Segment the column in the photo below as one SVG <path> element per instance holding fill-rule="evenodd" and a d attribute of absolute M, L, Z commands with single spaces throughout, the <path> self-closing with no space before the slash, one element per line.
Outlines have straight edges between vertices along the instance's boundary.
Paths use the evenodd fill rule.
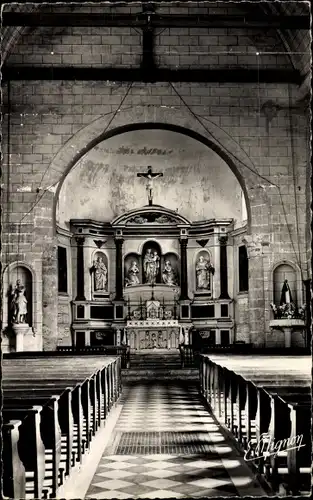
<path fill-rule="evenodd" d="M 227 255 L 227 239 L 228 239 L 227 235 L 221 235 L 219 236 L 220 248 L 220 299 L 228 299 L 230 298 L 228 294 L 228 278 Z"/>
<path fill-rule="evenodd" d="M 242 242 L 247 246 L 247 251 L 249 262 L 249 322 L 250 332 L 250 342 L 257 346 L 261 347 L 265 346 L 265 306 L 264 283 L 263 247 L 261 235 L 257 236 L 246 235 Z"/>
<path fill-rule="evenodd" d="M 187 260 L 187 249 L 188 239 L 187 237 L 185 238 L 180 238 L 179 243 L 180 241 L 180 245 L 181 267 L 181 293 L 179 301 L 180 300 L 187 300 L 189 299 L 188 294 L 188 281 Z"/>
<path fill-rule="evenodd" d="M 78 301 L 85 301 L 86 299 L 84 293 L 84 248 L 83 246 L 85 241 L 85 237 L 79 236 L 75 238 L 77 243 L 77 295 L 75 300 Z"/>
<path fill-rule="evenodd" d="M 122 249 L 124 240 L 120 237 L 116 237 L 115 239 L 116 253 L 116 284 L 115 282 L 116 289 L 116 293 L 115 300 L 123 300 L 123 268 Z"/>

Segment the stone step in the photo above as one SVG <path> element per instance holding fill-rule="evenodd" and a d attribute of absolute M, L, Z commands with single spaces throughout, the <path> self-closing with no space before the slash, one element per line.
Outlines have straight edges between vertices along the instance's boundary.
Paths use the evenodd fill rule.
<path fill-rule="evenodd" d="M 122 379 L 126 381 L 153 380 L 199 380 L 199 370 L 194 368 L 176 369 L 160 369 L 156 370 L 154 369 L 133 369 L 131 368 L 126 370 L 122 370 Z"/>

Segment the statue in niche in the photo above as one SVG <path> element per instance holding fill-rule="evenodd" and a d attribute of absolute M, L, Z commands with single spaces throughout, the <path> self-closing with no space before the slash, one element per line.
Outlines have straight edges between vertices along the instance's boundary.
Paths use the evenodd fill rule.
<path fill-rule="evenodd" d="M 196 264 L 196 273 L 197 289 L 203 289 L 208 290 L 210 287 L 210 273 L 214 274 L 214 269 L 209 260 L 209 259 L 204 258 L 203 254 L 201 255 L 198 260 Z"/>
<path fill-rule="evenodd" d="M 106 291 L 107 289 L 107 274 L 108 272 L 105 264 L 103 260 L 103 257 L 99 256 L 93 263 L 94 279 L 94 287 L 95 291 Z"/>
<path fill-rule="evenodd" d="M 292 299 L 291 292 L 288 282 L 288 281 L 289 280 L 285 279 L 282 287 L 281 296 L 280 305 L 286 304 L 290 304 L 292 303 Z"/>
<path fill-rule="evenodd" d="M 128 286 L 132 286 L 140 284 L 139 276 L 139 269 L 136 261 L 132 261 L 131 265 L 128 271 L 126 279 L 126 287 Z"/>
<path fill-rule="evenodd" d="M 159 270 L 160 264 L 160 258 L 157 253 L 158 252 L 151 250 L 153 249 L 148 249 L 144 258 L 143 267 L 144 265 L 145 282 L 149 284 L 153 284 L 156 282 L 156 278 Z"/>
<path fill-rule="evenodd" d="M 27 300 L 25 296 L 25 289 L 24 284 L 23 286 L 18 278 L 14 291 L 12 292 L 11 311 L 11 317 L 13 323 L 26 323 L 27 311 Z"/>
<path fill-rule="evenodd" d="M 178 284 L 177 281 L 176 274 L 174 270 L 170 261 L 166 259 L 162 275 L 163 283 L 169 286 L 174 286 Z"/>

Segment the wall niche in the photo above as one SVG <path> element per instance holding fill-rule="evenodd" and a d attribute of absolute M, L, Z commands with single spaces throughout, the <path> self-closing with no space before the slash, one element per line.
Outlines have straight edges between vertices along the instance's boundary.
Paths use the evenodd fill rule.
<path fill-rule="evenodd" d="M 273 286 L 274 304 L 279 305 L 281 301 L 282 289 L 285 280 L 288 280 L 288 284 L 290 289 L 291 297 L 291 301 L 297 306 L 297 275 L 296 271 L 292 265 L 288 263 L 284 263 L 277 266 L 274 271 L 273 276 Z"/>

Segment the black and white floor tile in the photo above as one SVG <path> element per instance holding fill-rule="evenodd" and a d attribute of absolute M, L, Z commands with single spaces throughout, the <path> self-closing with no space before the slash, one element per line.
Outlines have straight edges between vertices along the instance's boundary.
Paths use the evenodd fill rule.
<path fill-rule="evenodd" d="M 202 403 L 196 387 L 190 384 L 162 383 L 151 384 L 137 384 L 125 386 L 121 400 L 122 410 L 115 427 L 111 441 L 104 451 L 86 495 L 87 499 L 167 498 L 249 496 L 267 496 L 238 452 L 227 442 L 219 427 Z"/>

